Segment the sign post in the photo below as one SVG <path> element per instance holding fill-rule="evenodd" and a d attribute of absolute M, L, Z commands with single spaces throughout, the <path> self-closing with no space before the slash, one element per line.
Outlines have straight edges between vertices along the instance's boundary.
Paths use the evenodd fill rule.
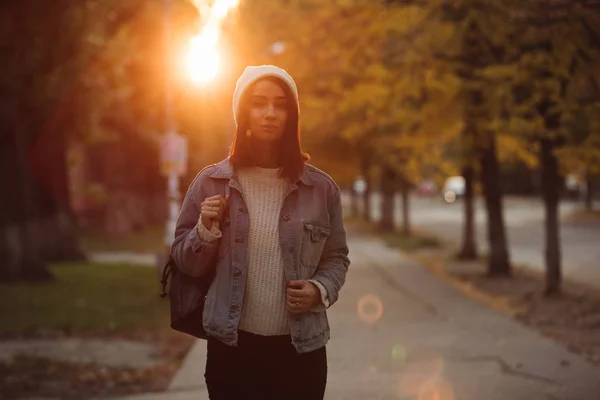
<path fill-rule="evenodd" d="M 167 178 L 168 219 L 166 225 L 164 241 L 166 247 L 169 249 L 174 238 L 176 222 L 180 211 L 181 201 L 181 194 L 179 188 L 179 180 L 187 171 L 187 162 L 188 148 L 186 136 L 173 132 L 166 134 L 161 141 L 160 150 L 161 161 L 160 165 L 161 169 L 161 175 Z"/>

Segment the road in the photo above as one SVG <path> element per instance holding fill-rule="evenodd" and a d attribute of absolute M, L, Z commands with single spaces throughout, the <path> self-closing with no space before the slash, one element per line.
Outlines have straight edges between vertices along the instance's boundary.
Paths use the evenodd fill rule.
<path fill-rule="evenodd" d="M 505 199 L 504 213 L 510 247 L 511 262 L 541 271 L 544 267 L 544 212 L 541 200 L 509 197 Z M 600 287 L 600 221 L 562 221 L 561 232 L 564 276 L 576 282 Z M 463 215 L 463 205 L 461 201 L 448 205 L 438 198 L 424 198 L 413 196 L 411 200 L 411 215 L 413 226 L 418 227 L 437 235 L 448 241 L 459 244 L 461 240 Z M 476 233 L 478 249 L 485 253 L 488 249 L 486 234 L 486 221 L 483 201 L 479 197 L 476 201 Z M 565 216 L 582 206 L 578 203 L 564 202 L 560 206 L 560 215 Z M 379 219 L 380 200 L 378 194 L 373 194 L 372 213 L 375 219 Z M 398 198 L 396 215 L 398 226 L 401 222 L 401 202 Z M 344 202 L 349 201 L 346 196 Z"/>

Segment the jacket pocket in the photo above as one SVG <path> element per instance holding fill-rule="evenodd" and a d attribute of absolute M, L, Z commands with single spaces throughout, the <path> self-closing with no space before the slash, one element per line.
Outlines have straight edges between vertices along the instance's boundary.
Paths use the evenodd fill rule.
<path fill-rule="evenodd" d="M 303 226 L 302 244 L 300 258 L 301 264 L 305 267 L 311 268 L 314 271 L 318 265 L 327 239 L 330 234 L 330 227 L 325 224 L 312 221 L 304 221 Z"/>

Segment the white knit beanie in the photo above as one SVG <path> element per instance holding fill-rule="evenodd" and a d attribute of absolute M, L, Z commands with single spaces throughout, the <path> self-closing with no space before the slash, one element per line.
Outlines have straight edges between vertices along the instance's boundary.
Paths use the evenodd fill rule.
<path fill-rule="evenodd" d="M 273 77 L 278 78 L 287 84 L 294 96 L 295 101 L 299 110 L 298 90 L 293 79 L 284 69 L 271 65 L 262 65 L 260 66 L 247 66 L 237 82 L 233 97 L 233 107 L 234 119 L 237 125 L 240 101 L 247 88 L 251 86 L 255 82 L 260 79 L 267 77 Z"/>

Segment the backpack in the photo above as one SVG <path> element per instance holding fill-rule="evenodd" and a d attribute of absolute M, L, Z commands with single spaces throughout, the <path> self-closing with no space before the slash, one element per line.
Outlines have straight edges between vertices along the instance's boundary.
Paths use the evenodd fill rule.
<path fill-rule="evenodd" d="M 171 328 L 178 331 L 203 339 L 207 339 L 207 335 L 203 325 L 203 311 L 207 294 L 214 277 L 214 271 L 200 277 L 193 277 L 182 272 L 177 266 L 173 258 L 170 256 L 163 270 L 161 282 L 162 288 L 161 298 L 169 296 L 170 306 Z M 170 282 L 168 294 L 166 290 L 168 283 L 170 277 Z"/>

